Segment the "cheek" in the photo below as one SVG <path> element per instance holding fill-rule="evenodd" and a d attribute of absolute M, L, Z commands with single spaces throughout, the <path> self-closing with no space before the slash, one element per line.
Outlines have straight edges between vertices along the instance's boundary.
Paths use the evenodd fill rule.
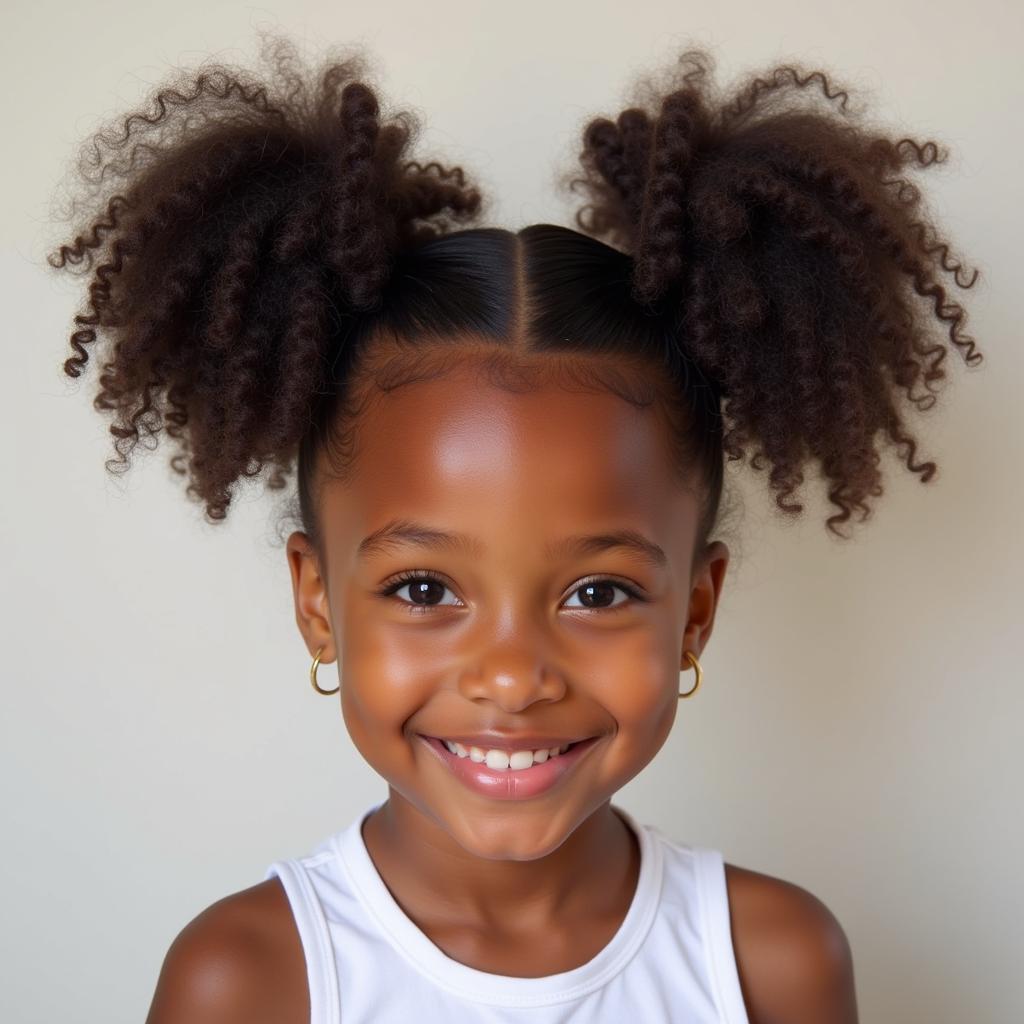
<path fill-rule="evenodd" d="M 630 641 L 605 644 L 598 648 L 591 643 L 589 652 L 579 650 L 580 665 L 586 665 L 587 688 L 591 698 L 604 706 L 623 730 L 642 731 L 652 726 L 652 720 L 661 718 L 666 708 L 671 709 L 671 700 L 677 692 L 676 683 L 678 673 L 677 660 L 672 649 L 655 633 L 638 635 Z"/>
<path fill-rule="evenodd" d="M 430 696 L 430 675 L 406 644 L 382 642 L 380 637 L 371 638 L 355 629 L 347 634 L 351 639 L 342 655 L 341 699 L 343 717 L 353 740 L 365 756 L 391 742 L 408 743 L 403 730 L 408 719 L 428 701 Z"/>
<path fill-rule="evenodd" d="M 635 774 L 638 762 L 645 764 L 653 758 L 669 734 L 677 711 L 679 670 L 675 659 L 653 650 L 639 651 L 635 649 L 626 656 L 606 659 L 592 677 L 593 682 L 590 697 L 601 704 L 614 721 L 617 734 L 613 746 L 617 760 L 630 765 Z"/>

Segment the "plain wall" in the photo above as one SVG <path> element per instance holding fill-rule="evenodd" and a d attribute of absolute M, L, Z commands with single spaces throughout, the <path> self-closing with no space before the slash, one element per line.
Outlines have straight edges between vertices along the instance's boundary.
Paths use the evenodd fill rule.
<path fill-rule="evenodd" d="M 386 790 L 352 748 L 336 704 L 311 692 L 308 656 L 296 628 L 284 550 L 275 538 L 277 497 L 253 488 L 240 494 L 225 526 L 207 526 L 167 466 L 172 447 L 138 453 L 132 473 L 115 481 L 102 468 L 112 450 L 106 422 L 91 409 L 97 366 L 76 384 L 61 374 L 81 288 L 45 266 L 55 191 L 84 138 L 110 116 L 133 109 L 173 64 L 193 66 L 208 55 L 255 66 L 259 26 L 284 31 L 316 59 L 327 44 L 364 44 L 379 66 L 384 100 L 424 116 L 417 154 L 463 165 L 493 200 L 491 223 L 512 228 L 543 220 L 569 224 L 574 210 L 554 189 L 555 172 L 574 160 L 585 117 L 619 112 L 636 74 L 667 66 L 690 40 L 713 47 L 719 82 L 790 56 L 832 69 L 892 128 L 945 143 L 951 160 L 918 175 L 938 220 L 982 280 L 962 300 L 985 361 L 974 371 L 950 351 L 946 386 L 935 409 L 911 420 L 923 456 L 939 462 L 937 479 L 924 486 L 885 449 L 885 494 L 849 543 L 828 538 L 821 482 L 809 471 L 804 521 L 791 527 L 777 521 L 765 474 L 732 465 L 727 484 L 743 507 L 699 697 L 681 704 L 672 735 L 652 764 L 614 800 L 683 841 L 721 847 L 728 861 L 797 882 L 828 903 L 852 941 L 862 1022 L 1009 1024 L 1024 1017 L 1021 973 L 1024 841 L 1018 785 L 1024 774 L 1024 695 L 1019 649 L 1022 579 L 1022 350 L 1019 340 L 1021 6 L 1005 2 L 724 3 L 456 2 L 233 4 L 182 0 L 172 12 L 123 0 L 89 4 L 18 1 L 8 12 L 0 45 L 5 147 L 2 204 L 4 534 L 2 751 L 4 900 L 0 1019 L 15 1023 L 142 1021 L 168 943 L 210 901 L 259 881 L 271 860 L 301 854 Z"/>

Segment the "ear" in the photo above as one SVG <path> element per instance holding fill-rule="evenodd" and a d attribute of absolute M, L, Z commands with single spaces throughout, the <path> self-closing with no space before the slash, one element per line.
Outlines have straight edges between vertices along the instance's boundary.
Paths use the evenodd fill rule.
<path fill-rule="evenodd" d="M 696 561 L 688 608 L 688 615 L 680 658 L 680 671 L 690 670 L 691 665 L 683 652 L 690 651 L 699 659 L 710 637 L 730 554 L 726 545 L 719 540 L 708 545 Z"/>
<path fill-rule="evenodd" d="M 287 538 L 286 549 L 293 590 L 296 621 L 312 658 L 322 647 L 321 664 L 333 662 L 337 656 L 331 627 L 326 584 L 317 555 L 307 534 L 301 531 L 295 531 Z"/>

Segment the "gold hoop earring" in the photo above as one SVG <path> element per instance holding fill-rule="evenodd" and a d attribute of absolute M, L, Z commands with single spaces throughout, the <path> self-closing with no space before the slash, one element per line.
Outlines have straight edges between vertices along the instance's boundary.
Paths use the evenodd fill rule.
<path fill-rule="evenodd" d="M 701 684 L 702 678 L 702 669 L 698 660 L 692 652 L 688 651 L 684 651 L 684 656 L 691 662 L 696 674 L 696 680 L 693 687 L 688 691 L 679 693 L 679 699 L 688 698 L 694 695 Z"/>
<path fill-rule="evenodd" d="M 313 688 L 319 693 L 325 695 L 331 695 L 340 691 L 340 684 L 332 690 L 328 690 L 321 688 L 318 684 L 316 675 L 321 656 L 324 649 L 322 646 L 317 652 L 313 660 L 310 672 L 310 677 Z"/>

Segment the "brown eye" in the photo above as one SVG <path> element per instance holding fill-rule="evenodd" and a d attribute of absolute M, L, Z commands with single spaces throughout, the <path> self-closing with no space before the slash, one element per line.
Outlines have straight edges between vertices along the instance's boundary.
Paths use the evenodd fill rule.
<path fill-rule="evenodd" d="M 597 610 L 617 608 L 628 602 L 629 599 L 640 599 L 640 594 L 634 589 L 623 583 L 607 579 L 595 579 L 582 583 L 573 593 L 573 597 L 577 594 L 581 595 L 581 603 L 577 605 L 567 605 L 567 607 Z M 627 595 L 627 600 L 614 603 L 614 593 L 617 590 Z"/>
<path fill-rule="evenodd" d="M 384 596 L 391 596 L 408 587 L 409 598 L 399 595 L 399 599 L 404 603 L 419 608 L 430 608 L 458 602 L 444 602 L 440 600 L 449 589 L 439 577 L 427 571 L 415 571 L 402 574 L 383 588 L 380 593 Z"/>
<path fill-rule="evenodd" d="M 444 592 L 447 588 L 435 580 L 429 579 L 423 579 L 406 585 L 409 589 L 409 600 L 415 604 L 433 605 L 439 603 Z"/>

